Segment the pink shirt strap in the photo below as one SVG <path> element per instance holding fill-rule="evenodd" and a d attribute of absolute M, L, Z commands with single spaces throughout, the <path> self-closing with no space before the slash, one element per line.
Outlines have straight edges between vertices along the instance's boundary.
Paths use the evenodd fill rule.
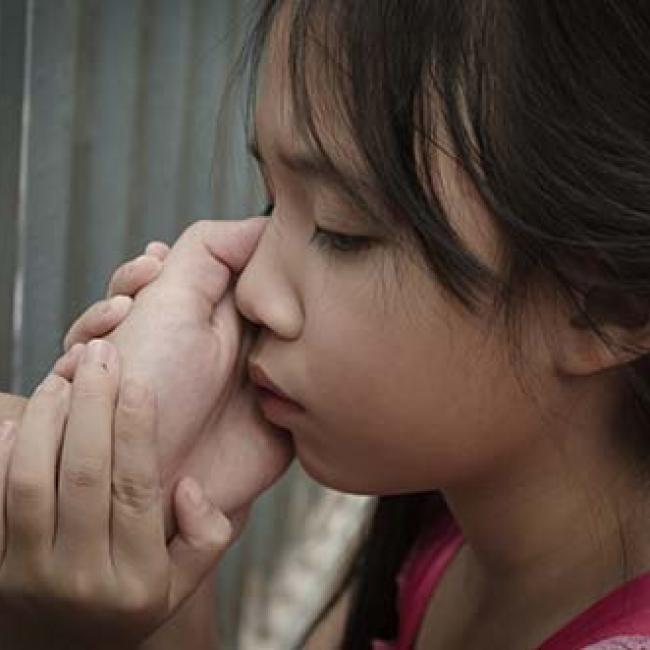
<path fill-rule="evenodd" d="M 650 571 L 628 582 L 611 592 L 584 611 L 539 646 L 538 650 L 650 650 Z M 420 538 L 407 558 L 397 579 L 398 595 L 399 632 L 396 641 L 374 640 L 372 650 L 412 650 L 424 618 L 429 601 L 446 569 L 462 545 L 463 539 L 461 532 L 450 514 L 441 518 Z"/>
<path fill-rule="evenodd" d="M 415 642 L 430 598 L 447 567 L 463 543 L 462 535 L 458 526 L 450 515 L 446 515 L 438 520 L 418 541 L 405 562 L 397 578 L 398 596 L 399 631 L 396 641 L 374 640 L 372 650 L 410 650 Z"/>

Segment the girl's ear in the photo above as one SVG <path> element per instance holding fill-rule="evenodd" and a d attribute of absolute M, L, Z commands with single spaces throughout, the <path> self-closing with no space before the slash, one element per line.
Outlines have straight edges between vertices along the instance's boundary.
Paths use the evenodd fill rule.
<path fill-rule="evenodd" d="M 571 316 L 563 326 L 557 342 L 557 365 L 561 375 L 582 376 L 595 374 L 627 364 L 650 352 L 650 300 L 643 300 L 637 297 L 616 295 L 610 291 L 596 288 L 592 288 L 584 294 L 582 301 L 582 311 Z M 599 336 L 590 324 L 589 320 L 599 327 L 604 337 Z"/>

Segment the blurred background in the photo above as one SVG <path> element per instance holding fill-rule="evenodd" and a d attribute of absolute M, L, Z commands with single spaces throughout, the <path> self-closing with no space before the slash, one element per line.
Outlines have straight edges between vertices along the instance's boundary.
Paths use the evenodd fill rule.
<path fill-rule="evenodd" d="M 200 218 L 236 218 L 260 212 L 263 200 L 254 165 L 245 150 L 243 94 L 236 92 L 224 107 L 221 128 L 217 129 L 217 117 L 229 74 L 250 21 L 253 4 L 245 0 L 0 0 L 0 390 L 28 395 L 60 353 L 63 335 L 74 318 L 90 303 L 102 297 L 113 268 L 140 253 L 152 238 L 172 242 L 189 223 Z M 259 501 L 246 533 L 221 565 L 219 618 L 224 648 L 291 648 L 335 585 L 339 568 L 355 544 L 371 505 L 368 499 L 342 495 L 315 485 L 295 464 L 284 478 Z"/>

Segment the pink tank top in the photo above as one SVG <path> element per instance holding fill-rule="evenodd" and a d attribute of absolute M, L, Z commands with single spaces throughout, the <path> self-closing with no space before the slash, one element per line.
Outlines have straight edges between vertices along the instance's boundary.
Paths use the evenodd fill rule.
<path fill-rule="evenodd" d="M 616 589 L 584 611 L 540 646 L 537 650 L 650 650 L 650 571 Z M 444 572 L 464 542 L 460 529 L 450 515 L 442 518 L 421 537 L 407 558 L 397 579 L 399 624 L 398 635 L 394 641 L 374 640 L 372 650 L 412 650 L 430 599 Z"/>

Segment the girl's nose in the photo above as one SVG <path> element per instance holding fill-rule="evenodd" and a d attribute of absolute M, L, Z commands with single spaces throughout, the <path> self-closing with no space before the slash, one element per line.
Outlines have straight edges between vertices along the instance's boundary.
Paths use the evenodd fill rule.
<path fill-rule="evenodd" d="M 235 289 L 236 306 L 245 318 L 254 323 L 270 330 L 279 338 L 286 340 L 298 339 L 302 331 L 304 318 L 300 299 L 290 276 L 290 253 L 274 228 L 267 227 L 253 255 L 240 276 Z"/>

